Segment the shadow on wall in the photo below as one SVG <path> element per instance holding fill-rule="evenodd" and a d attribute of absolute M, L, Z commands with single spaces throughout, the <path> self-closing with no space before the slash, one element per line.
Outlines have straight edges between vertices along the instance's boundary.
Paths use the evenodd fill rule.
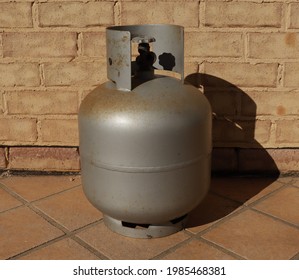
<path fill-rule="evenodd" d="M 247 174 L 261 176 L 265 178 L 213 178 L 210 192 L 204 201 L 191 213 L 188 227 L 202 226 L 208 223 L 213 222 L 227 215 L 232 212 L 242 204 L 247 202 L 275 181 L 279 175 L 279 171 L 274 161 L 267 151 L 254 139 L 256 123 L 256 104 L 244 91 L 232 84 L 218 77 L 206 74 L 196 73 L 188 75 L 185 79 L 185 82 L 198 88 L 203 87 L 205 95 L 211 104 L 213 115 L 213 141 L 212 170 L 214 174 L 229 174 L 233 173 L 245 175 Z M 241 110 L 240 105 L 247 109 Z M 241 111 L 247 112 L 242 116 Z"/>

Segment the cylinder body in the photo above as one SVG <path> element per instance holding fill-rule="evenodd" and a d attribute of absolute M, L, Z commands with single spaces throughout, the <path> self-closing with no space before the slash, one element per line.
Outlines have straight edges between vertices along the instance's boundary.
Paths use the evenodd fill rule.
<path fill-rule="evenodd" d="M 106 215 L 120 221 L 141 224 L 155 224 L 164 223 L 185 215 L 197 206 L 208 191 L 210 180 L 211 130 L 211 111 L 210 106 L 204 95 L 195 88 L 189 85 L 185 85 L 177 79 L 163 76 L 156 76 L 155 79 L 142 83 L 131 91 L 125 91 L 117 90 L 114 83 L 108 82 L 98 87 L 85 98 L 80 107 L 79 116 L 80 151 L 83 187 L 85 193 L 90 202 Z"/>

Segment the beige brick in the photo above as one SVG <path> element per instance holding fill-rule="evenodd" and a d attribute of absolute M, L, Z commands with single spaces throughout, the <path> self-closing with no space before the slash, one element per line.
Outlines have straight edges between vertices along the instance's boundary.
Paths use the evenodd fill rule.
<path fill-rule="evenodd" d="M 20 63 L 8 64 L 0 63 L 0 86 L 38 86 L 40 83 L 39 71 L 39 67 L 37 64 L 29 63 Z"/>
<path fill-rule="evenodd" d="M 195 75 L 193 74 L 197 75 L 198 71 L 198 63 L 194 62 L 186 62 L 185 60 L 184 67 L 184 76 L 186 77 L 190 75 Z"/>
<path fill-rule="evenodd" d="M 298 172 L 299 170 L 299 149 L 268 149 L 269 154 L 273 159 L 275 162 L 278 169 L 279 170 L 283 173 L 287 174 L 293 172 Z"/>
<path fill-rule="evenodd" d="M 249 58 L 271 58 L 275 59 L 280 58 L 299 58 L 299 33 L 254 33 L 249 35 Z"/>
<path fill-rule="evenodd" d="M 5 153 L 5 148 L 1 148 L 0 146 L 0 169 L 5 169 L 7 167 L 7 163 Z"/>
<path fill-rule="evenodd" d="M 73 57 L 77 55 L 77 34 L 73 32 L 31 32 L 27 33 L 5 33 L 3 36 L 3 56 L 6 57 L 68 57 Z"/>
<path fill-rule="evenodd" d="M 31 7 L 31 3 L 20 3 L 16 2 L 18 3 L 0 3 L 0 27 L 4 28 L 23 27 L 32 27 L 33 25 L 32 20 Z"/>
<path fill-rule="evenodd" d="M 299 16 L 298 18 L 299 12 L 299 3 L 291 3 L 290 6 L 290 22 L 289 27 L 292 28 L 299 28 Z"/>
<path fill-rule="evenodd" d="M 264 149 L 261 147 L 262 148 L 254 149 L 240 149 L 238 153 L 238 157 L 239 169 L 240 172 L 255 172 L 253 173 L 264 172 L 262 173 L 268 172 L 276 174 L 278 174 L 279 171 L 277 165 L 272 157 L 269 153 L 269 150 Z"/>
<path fill-rule="evenodd" d="M 34 114 L 42 115 L 55 114 L 77 114 L 78 110 L 78 93 L 74 91 L 16 91 L 6 92 L 6 99 L 8 111 L 8 114 Z"/>
<path fill-rule="evenodd" d="M 278 122 L 277 120 L 276 140 L 277 143 L 284 143 L 282 144 L 290 143 L 297 144 L 298 147 L 299 143 L 299 120 L 279 120 Z"/>
<path fill-rule="evenodd" d="M 185 27 L 197 27 L 199 22 L 199 7 L 198 3 L 194 2 L 184 2 L 180 3 L 176 2 L 166 2 L 158 1 L 154 3 L 152 2 L 141 2 L 135 1 L 133 2 L 126 2 L 122 3 L 121 16 L 121 23 L 125 25 L 128 24 L 155 24 L 159 23 L 174 24 L 181 25 Z"/>
<path fill-rule="evenodd" d="M 205 88 L 204 89 L 204 94 L 207 98 L 210 103 L 212 110 L 212 112 L 216 114 L 218 116 L 232 116 L 237 114 L 237 101 L 238 91 L 232 88 L 223 88 L 225 89 L 211 88 L 207 87 Z"/>
<path fill-rule="evenodd" d="M 75 148 L 51 147 L 13 147 L 9 149 L 9 169 L 26 170 L 51 171 L 78 171 L 80 167 L 78 150 Z"/>
<path fill-rule="evenodd" d="M 265 115 L 283 116 L 286 115 L 299 115 L 299 107 L 296 100 L 299 100 L 299 92 L 292 91 L 288 92 L 274 91 L 261 92 L 255 91 L 247 92 L 247 94 L 242 95 L 241 100 L 241 108 L 242 115 L 248 116 Z"/>
<path fill-rule="evenodd" d="M 43 3 L 39 4 L 39 26 L 43 27 L 50 26 L 65 26 L 84 27 L 91 26 L 110 25 L 114 24 L 113 8 L 114 2 L 100 2 L 89 2 L 85 3 L 79 2 L 75 2 Z"/>
<path fill-rule="evenodd" d="M 82 42 L 83 48 L 83 54 L 84 56 L 93 57 L 106 57 L 106 34 L 103 32 L 84 32 L 82 38 L 83 36 L 83 44 Z"/>
<path fill-rule="evenodd" d="M 0 121 L 0 143 L 5 143 L 5 141 L 18 142 L 16 143 L 20 144 L 24 142 L 32 142 L 36 141 L 37 137 L 36 119 L 15 119 L 1 118 Z"/>
<path fill-rule="evenodd" d="M 241 143 L 253 143 L 256 141 L 260 143 L 265 143 L 269 140 L 271 123 L 270 121 L 240 121 L 218 120 L 214 120 L 213 125 L 213 141 L 219 143 L 228 143 L 233 144 L 234 142 Z"/>
<path fill-rule="evenodd" d="M 242 34 L 238 33 L 230 33 L 208 32 L 190 32 L 185 34 L 185 56 L 212 57 L 241 57 L 243 54 L 243 43 Z"/>
<path fill-rule="evenodd" d="M 298 77 L 299 69 L 299 63 L 293 62 L 295 63 L 285 63 L 285 67 L 284 82 L 286 87 L 294 87 L 298 88 L 299 86 L 299 81 Z"/>
<path fill-rule="evenodd" d="M 210 1 L 206 1 L 205 18 L 205 26 L 222 27 L 280 27 L 281 23 L 282 5 L 279 3 L 265 3 L 239 2 L 230 2 Z"/>
<path fill-rule="evenodd" d="M 52 142 L 53 144 L 62 145 L 68 145 L 77 146 L 79 142 L 78 137 L 78 121 L 73 119 L 66 120 L 64 119 L 52 119 L 50 120 L 42 120 L 41 123 L 41 140 L 43 143 L 47 143 Z"/>
<path fill-rule="evenodd" d="M 45 82 L 46 86 L 63 85 L 89 86 L 96 85 L 102 83 L 107 80 L 106 69 L 106 61 L 101 62 L 81 62 L 59 63 L 49 63 L 45 64 L 44 68 L 45 78 Z"/>
<path fill-rule="evenodd" d="M 212 171 L 219 171 L 232 172 L 237 170 L 237 153 L 235 149 L 233 148 L 214 148 L 212 152 L 212 163 L 211 167 Z"/>
<path fill-rule="evenodd" d="M 282 173 L 299 172 L 299 149 L 241 149 L 239 152 L 239 165 L 240 171 L 249 171 L 253 172 L 260 171 L 268 171 L 276 173 L 280 172 Z"/>
<path fill-rule="evenodd" d="M 267 142 L 267 140 L 268 142 L 270 137 L 271 121 L 265 120 L 256 120 L 255 123 L 254 138 L 257 142 L 262 144 Z"/>
<path fill-rule="evenodd" d="M 276 63 L 261 63 L 257 64 L 243 63 L 205 63 L 204 65 L 205 69 L 204 73 L 209 74 L 204 77 L 204 85 L 211 86 L 219 86 L 220 80 L 214 79 L 216 78 L 224 80 L 222 83 L 226 82 L 238 86 L 247 86 L 252 87 L 257 86 L 276 87 L 277 78 L 278 64 Z"/>

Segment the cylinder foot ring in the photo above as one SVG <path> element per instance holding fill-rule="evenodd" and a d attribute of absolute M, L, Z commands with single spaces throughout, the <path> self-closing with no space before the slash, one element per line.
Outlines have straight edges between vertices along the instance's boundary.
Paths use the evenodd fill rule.
<path fill-rule="evenodd" d="M 185 228 L 188 217 L 187 213 L 186 215 L 165 223 L 155 224 L 138 224 L 126 222 L 118 220 L 104 214 L 104 222 L 106 226 L 114 232 L 126 236 L 136 238 L 154 238 L 167 236 L 175 233 Z"/>

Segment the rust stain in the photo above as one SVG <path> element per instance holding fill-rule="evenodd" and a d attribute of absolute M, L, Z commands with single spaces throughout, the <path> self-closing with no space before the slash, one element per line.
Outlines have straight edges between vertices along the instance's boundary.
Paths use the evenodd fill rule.
<path fill-rule="evenodd" d="M 129 37 L 127 36 L 123 36 L 122 38 L 122 42 L 127 42 L 129 39 Z"/>
<path fill-rule="evenodd" d="M 287 33 L 285 37 L 285 42 L 287 45 L 291 47 L 295 47 L 297 42 L 297 37 L 295 33 Z"/>
<path fill-rule="evenodd" d="M 286 108 L 281 105 L 279 105 L 276 110 L 278 116 L 279 115 L 285 115 L 286 111 Z"/>

